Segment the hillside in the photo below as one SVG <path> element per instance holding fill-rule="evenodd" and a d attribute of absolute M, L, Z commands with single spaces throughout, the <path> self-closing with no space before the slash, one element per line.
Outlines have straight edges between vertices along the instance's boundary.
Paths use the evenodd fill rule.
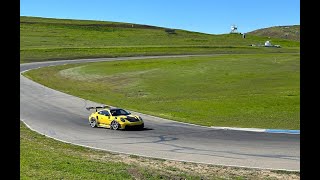
<path fill-rule="evenodd" d="M 87 58 L 106 57 L 129 56 L 154 55 L 183 54 L 202 54 L 225 53 L 253 53 L 276 52 L 297 52 L 300 46 L 299 42 L 288 40 L 273 38 L 272 43 L 279 44 L 285 48 L 275 49 L 271 49 L 252 47 L 248 45 L 253 44 L 262 43 L 266 41 L 266 37 L 252 36 L 248 36 L 244 40 L 240 34 L 232 34 L 214 35 L 188 31 L 176 29 L 174 33 L 168 32 L 168 28 L 127 23 L 100 21 L 58 19 L 20 16 L 20 62 L 25 62 L 66 59 Z"/>
<path fill-rule="evenodd" d="M 293 25 L 291 26 L 276 26 L 267 28 L 259 29 L 248 33 L 246 34 L 252 35 L 268 37 L 275 38 L 280 38 L 297 41 L 300 41 L 300 25 Z"/>

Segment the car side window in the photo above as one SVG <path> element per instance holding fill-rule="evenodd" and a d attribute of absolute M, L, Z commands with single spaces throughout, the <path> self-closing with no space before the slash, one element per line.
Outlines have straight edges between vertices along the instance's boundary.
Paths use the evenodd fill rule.
<path fill-rule="evenodd" d="M 104 115 L 106 116 L 110 116 L 110 115 L 108 111 L 104 111 Z"/>
<path fill-rule="evenodd" d="M 110 115 L 108 111 L 104 110 L 100 111 L 99 110 L 98 114 L 108 116 Z"/>

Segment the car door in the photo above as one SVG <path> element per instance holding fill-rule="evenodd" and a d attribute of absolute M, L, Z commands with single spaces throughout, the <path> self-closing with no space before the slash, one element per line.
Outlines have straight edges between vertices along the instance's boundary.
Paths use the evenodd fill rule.
<path fill-rule="evenodd" d="M 109 125 L 110 123 L 110 115 L 108 111 L 106 110 L 102 110 L 98 112 L 98 116 L 99 120 L 98 120 L 100 124 L 102 124 Z"/>
<path fill-rule="evenodd" d="M 111 116 L 109 111 L 105 110 L 107 111 L 104 111 L 104 116 L 105 122 L 104 120 L 105 124 L 110 125 L 112 120 L 112 116 Z"/>

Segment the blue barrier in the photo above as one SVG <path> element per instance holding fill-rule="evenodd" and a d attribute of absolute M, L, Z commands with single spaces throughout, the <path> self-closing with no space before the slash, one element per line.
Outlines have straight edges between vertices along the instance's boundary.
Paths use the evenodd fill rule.
<path fill-rule="evenodd" d="M 265 133 L 266 132 L 271 133 L 283 133 L 296 134 L 300 134 L 300 130 L 292 130 L 278 129 L 266 129 Z"/>

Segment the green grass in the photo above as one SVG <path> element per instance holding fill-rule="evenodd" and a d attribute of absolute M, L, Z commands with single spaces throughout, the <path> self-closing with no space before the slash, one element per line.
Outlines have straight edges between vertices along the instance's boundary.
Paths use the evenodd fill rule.
<path fill-rule="evenodd" d="M 221 126 L 266 128 L 300 129 L 300 54 L 281 54 L 259 54 L 225 55 L 206 57 L 172 58 L 152 60 L 144 60 L 113 62 L 104 62 L 84 64 L 77 64 L 43 68 L 30 71 L 25 73 L 26 76 L 47 86 L 80 97 L 102 103 L 121 107 L 174 120 L 208 126 Z"/>
<path fill-rule="evenodd" d="M 193 32 L 182 30 L 176 30 L 176 34 L 169 34 L 165 32 L 165 28 L 152 26 L 124 23 L 96 21 L 72 20 L 28 17 L 20 16 L 20 62 L 23 63 L 38 61 L 83 58 L 106 57 L 129 56 L 154 55 L 183 54 L 246 53 L 264 53 L 287 52 L 300 52 L 300 42 L 273 38 L 272 43 L 281 45 L 284 48 L 275 48 L 253 47 L 248 45 L 263 43 L 269 38 L 248 35 L 244 40 L 240 34 L 229 34 L 215 35 Z"/>
<path fill-rule="evenodd" d="M 237 168 L 199 164 L 178 162 L 150 158 L 136 157 L 130 157 L 129 155 L 119 154 L 96 150 L 82 147 L 60 142 L 46 137 L 28 129 L 21 121 L 20 124 L 20 179 L 98 179 L 143 179 L 196 179 L 247 179 L 268 178 L 272 175 L 273 177 L 292 178 L 299 179 L 300 173 L 295 172 L 259 170 L 244 168 Z"/>

